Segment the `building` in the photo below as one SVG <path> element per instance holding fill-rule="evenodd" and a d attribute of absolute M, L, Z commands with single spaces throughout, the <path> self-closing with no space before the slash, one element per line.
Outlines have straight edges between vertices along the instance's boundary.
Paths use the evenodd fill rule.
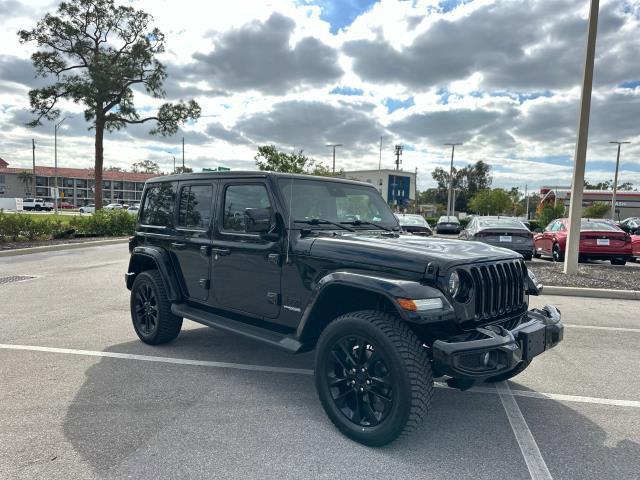
<path fill-rule="evenodd" d="M 400 170 L 385 169 L 379 170 L 372 170 L 350 171 L 344 172 L 344 178 L 366 182 L 376 186 L 384 199 L 391 207 L 405 208 L 409 205 L 410 201 L 414 201 L 416 197 L 416 174 L 413 172 L 407 172 Z"/>
<path fill-rule="evenodd" d="M 10 168 L 8 162 L 0 158 L 0 197 L 15 197 L 20 198 L 33 197 L 42 198 L 48 201 L 53 201 L 51 188 L 55 186 L 55 171 L 53 167 L 36 166 L 36 172 L 35 183 L 33 179 L 33 170 L 25 168 Z M 156 174 L 103 171 L 103 203 L 135 203 L 140 201 L 145 181 L 156 176 Z M 94 169 L 64 168 L 58 168 L 57 171 L 61 200 L 78 207 L 93 203 L 95 187 L 94 174 Z"/>
<path fill-rule="evenodd" d="M 616 209 L 615 220 L 621 220 L 630 217 L 640 216 L 640 192 L 618 191 L 616 195 Z M 541 197 L 545 202 L 554 203 L 560 203 L 568 208 L 570 204 L 571 194 L 570 187 L 541 187 L 540 192 Z M 597 202 L 611 204 L 613 192 L 604 190 L 583 190 L 583 208 Z"/>

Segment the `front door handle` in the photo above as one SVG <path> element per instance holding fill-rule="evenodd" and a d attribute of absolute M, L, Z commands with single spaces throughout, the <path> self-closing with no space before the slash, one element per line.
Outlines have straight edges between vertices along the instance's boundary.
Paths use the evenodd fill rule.
<path fill-rule="evenodd" d="M 215 255 L 223 256 L 227 256 L 231 253 L 229 249 L 221 248 L 213 248 L 212 251 Z"/>
<path fill-rule="evenodd" d="M 176 249 L 183 249 L 187 247 L 186 243 L 172 242 L 171 245 Z"/>

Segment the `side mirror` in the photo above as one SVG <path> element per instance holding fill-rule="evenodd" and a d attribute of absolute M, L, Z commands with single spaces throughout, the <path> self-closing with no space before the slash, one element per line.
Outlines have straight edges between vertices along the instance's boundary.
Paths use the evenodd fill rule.
<path fill-rule="evenodd" d="M 244 212 L 244 216 L 246 228 L 246 232 L 251 233 L 265 234 L 271 230 L 274 223 L 271 208 L 247 208 Z"/>
<path fill-rule="evenodd" d="M 534 229 L 534 233 L 542 233 L 543 231 L 542 229 L 538 227 L 539 228 Z"/>

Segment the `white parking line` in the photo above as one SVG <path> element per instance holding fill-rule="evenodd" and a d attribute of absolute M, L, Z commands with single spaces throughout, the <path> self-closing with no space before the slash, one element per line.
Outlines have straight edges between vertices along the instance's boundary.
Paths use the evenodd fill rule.
<path fill-rule="evenodd" d="M 0 349 L 42 352 L 122 359 L 153 362 L 182 365 L 201 366 L 217 368 L 224 368 L 251 371 L 308 375 L 313 375 L 313 370 L 283 367 L 244 364 L 166 357 L 110 352 L 38 346 L 7 344 L 0 344 Z M 549 393 L 521 390 L 511 390 L 512 395 L 517 396 L 549 400 L 608 405 L 614 406 L 640 408 L 640 401 L 612 399 Z M 496 390 L 491 387 L 472 387 L 469 391 L 474 393 L 497 394 Z M 458 391 L 441 382 L 435 382 L 436 387 Z"/>
<path fill-rule="evenodd" d="M 532 480 L 551 480 L 552 477 L 522 413 L 507 382 L 501 382 L 496 385 L 496 389 L 500 398 L 510 424 L 527 466 Z"/>
<path fill-rule="evenodd" d="M 640 333 L 640 329 L 635 328 L 617 327 L 595 326 L 588 325 L 566 324 L 565 322 L 564 327 L 584 329 L 603 330 L 615 331 L 628 332 Z"/>

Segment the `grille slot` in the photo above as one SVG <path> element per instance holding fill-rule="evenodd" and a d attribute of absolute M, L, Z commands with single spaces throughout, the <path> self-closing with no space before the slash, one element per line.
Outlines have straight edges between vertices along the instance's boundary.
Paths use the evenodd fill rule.
<path fill-rule="evenodd" d="M 521 261 L 516 260 L 485 265 L 471 266 L 467 269 L 473 284 L 475 315 L 475 320 L 487 320 L 520 310 L 524 303 L 524 286 L 526 271 Z"/>

